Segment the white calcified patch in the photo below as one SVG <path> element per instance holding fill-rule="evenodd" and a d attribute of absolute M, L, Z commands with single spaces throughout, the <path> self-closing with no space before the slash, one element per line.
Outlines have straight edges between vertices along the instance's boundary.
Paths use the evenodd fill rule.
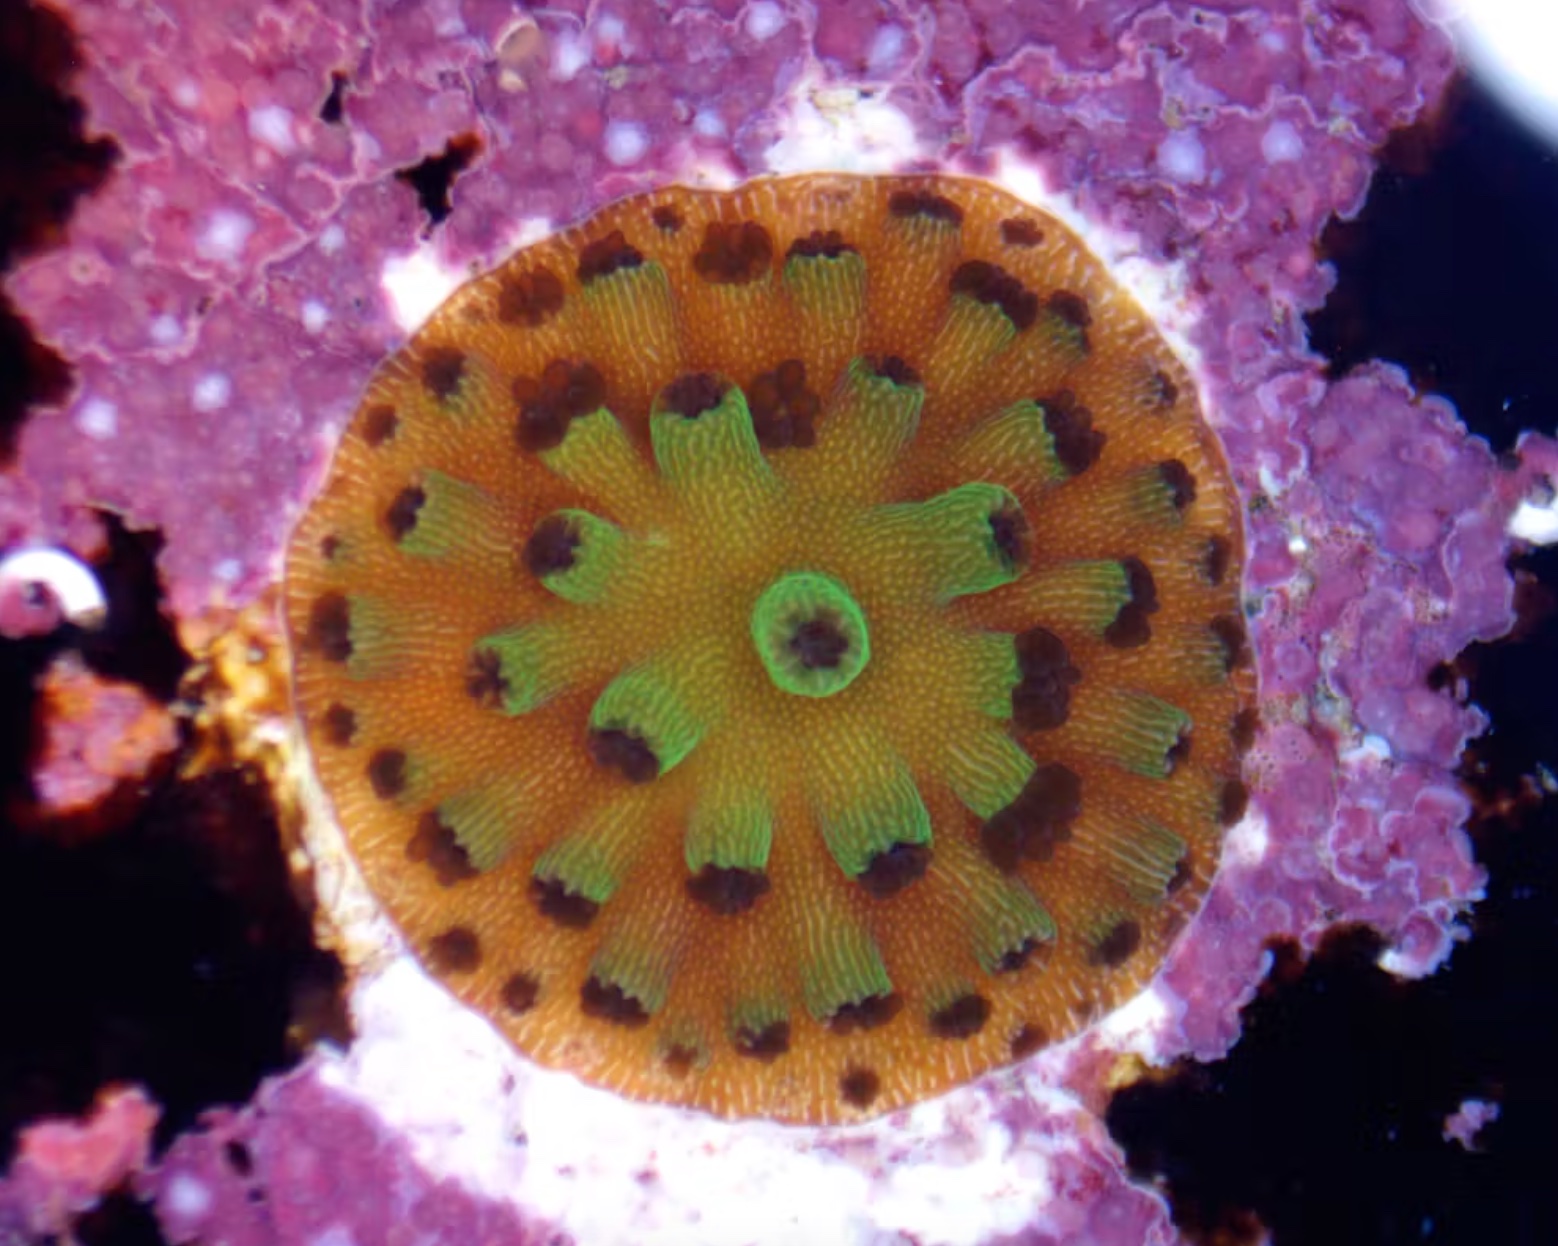
<path fill-rule="evenodd" d="M 201 258 L 235 264 L 241 260 L 245 246 L 255 227 L 253 219 L 246 214 L 235 210 L 219 208 L 211 212 L 197 236 L 195 246 L 196 252 Z"/>
<path fill-rule="evenodd" d="M 380 285 L 389 301 L 396 324 L 403 332 L 410 333 L 422 325 L 466 279 L 468 274 L 443 262 L 431 246 L 424 246 L 407 255 L 389 257 L 383 262 Z"/>
<path fill-rule="evenodd" d="M 1302 139 L 1297 130 L 1290 122 L 1279 120 L 1269 125 L 1262 135 L 1261 144 L 1262 154 L 1269 163 L 1276 163 L 1296 161 L 1302 157 L 1304 149 Z"/>
<path fill-rule="evenodd" d="M 1153 984 L 1097 1023 L 1096 1033 L 1113 1048 L 1149 1056 L 1158 1046 L 1160 1036 L 1173 1019 L 1171 1006 L 1160 989 Z"/>
<path fill-rule="evenodd" d="M 582 37 L 571 33 L 559 37 L 554 45 L 550 76 L 557 82 L 570 82 L 590 60 L 590 51 Z"/>
<path fill-rule="evenodd" d="M 846 172 L 875 173 L 891 172 L 920 155 L 921 142 L 908 116 L 877 94 L 868 94 L 858 87 L 825 83 L 815 74 L 802 75 L 786 101 L 787 120 L 782 137 L 765 152 L 770 172 L 794 173 L 827 169 Z"/>
<path fill-rule="evenodd" d="M 1270 834 L 1269 825 L 1264 815 L 1252 803 L 1250 810 L 1238 824 L 1231 828 L 1224 839 L 1221 860 L 1223 867 L 1253 868 L 1263 861 L 1270 847 Z"/>
<path fill-rule="evenodd" d="M 83 434 L 95 440 L 109 440 L 117 433 L 117 418 L 118 410 L 116 404 L 106 399 L 96 397 L 85 400 L 80 406 L 75 417 L 76 426 Z"/>
<path fill-rule="evenodd" d="M 181 1172 L 169 1181 L 164 1191 L 164 1196 L 169 1210 L 175 1218 L 194 1221 L 202 1219 L 212 1207 L 213 1197 L 209 1187 L 194 1177 Z"/>
<path fill-rule="evenodd" d="M 195 410 L 204 413 L 215 412 L 225 407 L 230 400 L 232 387 L 230 378 L 225 373 L 209 372 L 198 378 L 191 392 L 191 403 Z"/>
<path fill-rule="evenodd" d="M 101 626 L 107 615 L 106 597 L 96 576 L 88 566 L 72 554 L 54 547 L 27 547 L 13 550 L 0 559 L 0 585 L 34 586 L 54 597 L 65 620 L 79 626 L 91 628 Z"/>
<path fill-rule="evenodd" d="M 305 330 L 311 334 L 316 334 L 322 331 L 330 319 L 330 312 L 326 305 L 317 299 L 308 299 L 303 302 L 300 308 L 300 320 Z"/>
<path fill-rule="evenodd" d="M 298 147 L 293 131 L 293 113 L 282 105 L 261 105 L 248 111 L 248 132 L 251 138 L 282 156 L 291 155 Z"/>
<path fill-rule="evenodd" d="M 876 77 L 881 77 L 898 67 L 899 60 L 907 44 L 907 36 L 901 28 L 895 25 L 885 24 L 878 29 L 872 41 L 867 57 L 867 72 Z"/>
<path fill-rule="evenodd" d="M 761 1121 L 727 1122 L 664 1106 L 631 1102 L 523 1060 L 477 1016 L 457 1004 L 403 955 L 358 984 L 351 999 L 360 1039 L 345 1056 L 322 1057 L 319 1074 L 324 1083 L 366 1105 L 408 1140 L 422 1165 L 551 1222 L 591 1246 L 741 1246 L 752 1241 L 870 1246 L 901 1233 L 947 1246 L 971 1246 L 1017 1232 L 1032 1222 L 1052 1190 L 1056 1155 L 1078 1145 L 1065 1129 L 1014 1135 L 994 1114 L 1002 1095 L 1017 1093 L 1011 1085 L 970 1087 L 866 1126 L 825 1129 L 787 1127 Z M 1069 1114 L 1079 1110 L 1069 1096 L 1055 1095 L 1046 1107 Z"/>
<path fill-rule="evenodd" d="M 339 253 L 345 245 L 346 237 L 344 228 L 339 223 L 331 223 L 324 228 L 319 235 L 318 244 L 320 251 L 327 256 Z"/>
<path fill-rule="evenodd" d="M 636 123 L 621 121 L 611 121 L 606 127 L 603 137 L 603 150 L 609 162 L 619 167 L 635 163 L 642 159 L 649 149 L 649 137 L 644 127 Z"/>
<path fill-rule="evenodd" d="M 748 6 L 745 19 L 745 28 L 748 35 L 760 42 L 765 41 L 780 31 L 785 25 L 785 14 L 782 6 L 769 0 L 757 0 Z"/>
<path fill-rule="evenodd" d="M 1511 537 L 1537 545 L 1546 545 L 1558 542 L 1558 499 L 1550 497 L 1545 500 L 1524 500 L 1516 507 L 1507 524 L 1507 531 Z"/>
<path fill-rule="evenodd" d="M 164 313 L 153 318 L 148 327 L 148 335 L 153 344 L 164 348 L 174 346 L 183 338 L 183 326 L 176 316 Z"/>
<path fill-rule="evenodd" d="M 1190 131 L 1177 131 L 1168 136 L 1158 145 L 1156 156 L 1158 166 L 1165 176 L 1174 181 L 1189 184 L 1199 184 L 1206 180 L 1206 151 L 1197 135 Z"/>

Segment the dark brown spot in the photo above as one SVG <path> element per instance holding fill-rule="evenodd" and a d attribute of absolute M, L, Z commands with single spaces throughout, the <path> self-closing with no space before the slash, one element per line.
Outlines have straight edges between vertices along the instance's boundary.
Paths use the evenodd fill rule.
<path fill-rule="evenodd" d="M 1157 464 L 1157 471 L 1164 487 L 1168 491 L 1171 503 L 1176 511 L 1182 513 L 1193 503 L 1196 497 L 1196 486 L 1194 477 L 1184 463 L 1176 459 L 1170 459 Z"/>
<path fill-rule="evenodd" d="M 1246 629 L 1242 620 L 1229 614 L 1213 617 L 1208 626 L 1221 647 L 1225 672 L 1231 672 L 1246 662 L 1249 655 Z"/>
<path fill-rule="evenodd" d="M 1231 827 L 1242 819 L 1247 809 L 1249 797 L 1248 789 L 1242 781 L 1234 779 L 1226 782 L 1221 789 L 1219 796 L 1219 818 L 1222 825 Z"/>
<path fill-rule="evenodd" d="M 1226 577 L 1232 558 L 1231 546 L 1225 538 L 1215 535 L 1208 538 L 1201 558 L 1200 569 L 1203 576 L 1209 584 L 1215 587 L 1221 585 Z"/>
<path fill-rule="evenodd" d="M 993 512 L 988 518 L 993 544 L 1003 568 L 1008 573 L 1019 571 L 1027 566 L 1030 555 L 1030 527 L 1021 507 L 1008 504 Z"/>
<path fill-rule="evenodd" d="M 1089 961 L 1094 965 L 1113 969 L 1120 966 L 1137 951 L 1141 943 L 1142 933 L 1139 923 L 1132 919 L 1120 919 L 1094 945 L 1089 952 Z"/>
<path fill-rule="evenodd" d="M 995 966 L 995 973 L 1011 973 L 1021 970 L 1037 957 L 1040 961 L 1047 960 L 1051 947 L 1048 941 L 1033 937 L 1027 937 L 1018 946 L 1004 953 Z"/>
<path fill-rule="evenodd" d="M 991 1013 L 991 1001 L 976 993 L 970 993 L 959 997 L 944 1007 L 932 1013 L 929 1018 L 930 1032 L 936 1037 L 948 1039 L 967 1039 L 979 1033 L 987 1022 Z"/>
<path fill-rule="evenodd" d="M 1016 641 L 1020 680 L 1011 695 L 1013 721 L 1020 730 L 1050 730 L 1065 724 L 1069 713 L 1070 690 L 1082 679 L 1082 672 L 1071 662 L 1065 644 L 1056 634 L 1042 627 L 1034 627 L 1018 635 Z"/>
<path fill-rule="evenodd" d="M 1038 315 L 1038 298 L 1019 279 L 996 264 L 982 260 L 969 260 L 959 265 L 950 278 L 950 292 L 954 295 L 963 295 L 982 303 L 999 307 L 1018 332 L 1030 327 Z"/>
<path fill-rule="evenodd" d="M 321 538 L 318 547 L 320 557 L 328 562 L 334 560 L 342 547 L 341 538 L 335 534 L 328 534 Z"/>
<path fill-rule="evenodd" d="M 720 915 L 735 915 L 749 910 L 770 888 L 770 881 L 766 873 L 760 870 L 717 866 L 710 864 L 702 867 L 697 874 L 688 877 L 685 886 L 690 898 Z"/>
<path fill-rule="evenodd" d="M 580 253 L 577 275 L 581 284 L 587 284 L 622 270 L 635 269 L 644 263 L 643 254 L 627 242 L 620 228 L 586 245 Z"/>
<path fill-rule="evenodd" d="M 561 443 L 572 419 L 588 414 L 602 406 L 605 400 L 605 382 L 599 371 L 588 363 L 558 359 L 550 362 L 539 377 L 519 376 L 512 382 L 512 394 L 519 408 L 519 416 L 516 428 L 516 442 L 522 450 L 533 452 L 549 449 Z"/>
<path fill-rule="evenodd" d="M 676 414 L 688 419 L 695 419 L 719 406 L 728 391 L 728 386 L 719 377 L 707 372 L 683 374 L 671 382 L 661 392 L 658 405 L 664 411 Z"/>
<path fill-rule="evenodd" d="M 648 1022 L 649 1015 L 643 1004 L 614 983 L 604 982 L 592 974 L 581 987 L 580 1002 L 581 1010 L 587 1016 L 628 1028 L 639 1028 Z"/>
<path fill-rule="evenodd" d="M 393 406 L 381 404 L 368 409 L 363 416 L 361 428 L 364 441 L 370 448 L 378 448 L 394 437 L 398 429 L 399 419 Z"/>
<path fill-rule="evenodd" d="M 916 386 L 922 384 L 920 375 L 914 368 L 899 356 L 891 355 L 880 358 L 867 358 L 866 363 L 871 372 L 878 377 L 885 379 L 900 387 Z"/>
<path fill-rule="evenodd" d="M 353 650 L 350 633 L 350 606 L 348 598 L 339 592 L 329 592 L 316 599 L 311 608 L 303 646 L 318 653 L 327 661 L 344 663 L 352 656 Z"/>
<path fill-rule="evenodd" d="M 430 939 L 426 956 L 429 967 L 436 973 L 471 973 L 480 966 L 482 955 L 479 938 L 469 927 L 453 927 Z"/>
<path fill-rule="evenodd" d="M 574 567 L 576 551 L 581 543 L 579 527 L 575 519 L 563 514 L 553 514 L 544 518 L 536 526 L 523 549 L 523 562 L 530 575 L 538 580 Z"/>
<path fill-rule="evenodd" d="M 889 199 L 889 211 L 893 216 L 906 219 L 920 218 L 954 226 L 960 226 L 963 218 L 963 210 L 949 199 L 926 190 L 906 190 L 893 193 Z"/>
<path fill-rule="evenodd" d="M 376 750 L 369 758 L 366 768 L 366 776 L 375 795 L 382 800 L 392 800 L 403 794 L 407 785 L 407 756 L 403 750 L 391 748 Z"/>
<path fill-rule="evenodd" d="M 1045 301 L 1045 309 L 1066 325 L 1073 335 L 1078 347 L 1084 354 L 1091 350 L 1087 330 L 1091 322 L 1090 310 L 1085 298 L 1070 291 L 1060 290 L 1052 293 Z"/>
<path fill-rule="evenodd" d="M 1081 811 L 1081 781 L 1074 771 L 1059 763 L 1048 763 L 1037 768 L 1015 800 L 990 818 L 981 829 L 981 844 L 987 856 L 998 869 L 1010 874 L 1023 859 L 1044 862 L 1052 858 L 1057 846 L 1070 838 L 1072 824 Z"/>
<path fill-rule="evenodd" d="M 458 841 L 455 831 L 441 820 L 436 811 L 429 811 L 422 816 L 416 830 L 406 844 L 406 856 L 412 863 L 428 865 L 440 886 L 449 887 L 476 877 L 479 872 L 471 862 L 467 851 Z"/>
<path fill-rule="evenodd" d="M 1050 1041 L 1048 1031 L 1041 1025 L 1029 1022 L 1023 1025 L 1014 1033 L 1009 1041 L 1009 1049 L 1013 1060 L 1025 1058 L 1047 1045 Z"/>
<path fill-rule="evenodd" d="M 788 649 L 802 667 L 808 670 L 835 670 L 849 651 L 850 645 L 837 615 L 831 611 L 820 611 L 817 615 L 796 624 L 787 642 Z"/>
<path fill-rule="evenodd" d="M 332 703 L 325 711 L 321 719 L 322 733 L 327 742 L 338 747 L 344 747 L 352 743 L 357 727 L 357 718 L 353 709 L 338 703 Z"/>
<path fill-rule="evenodd" d="M 1171 895 L 1180 890 L 1194 878 L 1194 866 L 1188 854 L 1179 859 L 1172 874 L 1165 885 L 1165 895 Z"/>
<path fill-rule="evenodd" d="M 554 878 L 531 878 L 530 894 L 540 913 L 557 924 L 569 929 L 583 929 L 589 926 L 599 911 L 599 903 L 587 897 L 570 892 L 562 880 Z"/>
<path fill-rule="evenodd" d="M 787 259 L 800 258 L 821 258 L 836 259 L 847 253 L 856 253 L 856 248 L 844 240 L 842 234 L 835 230 L 818 230 L 793 242 L 787 252 Z"/>
<path fill-rule="evenodd" d="M 679 232 L 685 223 L 685 219 L 680 211 L 674 206 L 667 204 L 656 205 L 651 212 L 651 218 L 656 227 L 664 232 L 672 234 Z"/>
<path fill-rule="evenodd" d="M 745 1025 L 737 1028 L 733 1037 L 733 1043 L 738 1054 L 765 1062 L 770 1062 L 788 1052 L 790 1043 L 790 1023 L 786 1020 L 776 1020 L 758 1030 Z"/>
<path fill-rule="evenodd" d="M 706 227 L 701 247 L 693 258 L 693 268 L 704 280 L 718 284 L 746 284 L 760 279 L 771 270 L 774 252 L 773 240 L 767 229 L 755 221 L 738 222 L 712 222 Z"/>
<path fill-rule="evenodd" d="M 856 880 L 868 894 L 879 899 L 891 897 L 924 876 L 931 860 L 932 850 L 928 844 L 895 843 L 888 849 L 873 856 Z"/>
<path fill-rule="evenodd" d="M 1260 715 L 1257 707 L 1246 707 L 1235 715 L 1230 731 L 1231 738 L 1235 748 L 1242 753 L 1251 747 L 1258 732 L 1260 724 Z"/>
<path fill-rule="evenodd" d="M 698 1049 L 689 1045 L 679 1043 L 670 1045 L 665 1051 L 662 1058 L 667 1072 L 675 1077 L 681 1078 L 687 1076 L 697 1063 L 700 1055 Z"/>
<path fill-rule="evenodd" d="M 535 328 L 557 314 L 562 309 L 565 297 L 563 283 L 554 273 L 541 266 L 529 272 L 508 275 L 503 280 L 498 294 L 497 311 L 500 321 L 509 324 L 522 324 Z"/>
<path fill-rule="evenodd" d="M 1163 371 L 1155 370 L 1148 379 L 1148 397 L 1151 404 L 1165 409 L 1173 407 L 1177 401 L 1178 389 L 1172 379 Z"/>
<path fill-rule="evenodd" d="M 815 443 L 814 421 L 821 407 L 819 396 L 807 387 L 804 361 L 797 358 L 783 360 L 774 370 L 763 373 L 753 379 L 746 392 L 757 440 L 764 448 L 775 449 L 790 446 L 806 449 Z"/>
<path fill-rule="evenodd" d="M 452 347 L 435 347 L 428 350 L 422 361 L 420 373 L 423 385 L 443 404 L 459 389 L 465 371 L 466 357 L 462 351 Z"/>
<path fill-rule="evenodd" d="M 1049 397 L 1038 399 L 1046 429 L 1049 433 L 1057 460 L 1068 475 L 1074 476 L 1086 470 L 1096 462 L 1107 439 L 1107 434 L 1093 428 L 1091 411 L 1079 403 L 1071 391 L 1063 390 Z"/>
<path fill-rule="evenodd" d="M 999 227 L 1001 239 L 1006 245 L 1023 248 L 1033 248 L 1043 243 L 1044 235 L 1037 223 L 1028 218 L 1008 218 L 1001 221 Z"/>
<path fill-rule="evenodd" d="M 507 1010 L 517 1015 L 530 1011 L 538 1001 L 541 987 L 539 979 L 533 974 L 519 972 L 509 977 L 500 989 L 500 1000 Z"/>
<path fill-rule="evenodd" d="M 1165 753 L 1164 762 L 1164 771 L 1165 777 L 1173 775 L 1180 767 L 1188 763 L 1192 754 L 1193 740 L 1191 727 L 1187 725 L 1181 728 L 1174 742 Z"/>
<path fill-rule="evenodd" d="M 497 709 L 502 707 L 510 690 L 509 682 L 503 673 L 501 656 L 496 650 L 479 648 L 471 652 L 466 671 L 466 692 L 480 707 L 487 709 Z"/>
<path fill-rule="evenodd" d="M 828 1027 L 835 1035 L 845 1035 L 859 1031 L 873 1030 L 887 1024 L 902 1010 L 902 999 L 895 993 L 866 996 L 859 1000 L 841 1005 L 828 1020 Z"/>
<path fill-rule="evenodd" d="M 637 784 L 651 781 L 659 775 L 659 762 L 650 745 L 635 732 L 609 728 L 590 731 L 589 748 L 593 760 L 601 767 L 618 769 L 628 781 Z"/>
<path fill-rule="evenodd" d="M 420 511 L 426 500 L 425 490 L 418 486 L 408 486 L 399 492 L 385 513 L 384 523 L 392 538 L 398 543 L 415 529 Z"/>
<path fill-rule="evenodd" d="M 1159 606 L 1154 577 L 1140 558 L 1128 557 L 1119 561 L 1126 575 L 1128 598 L 1120 607 L 1114 619 L 1104 630 L 1104 640 L 1113 647 L 1123 649 L 1139 647 L 1147 643 L 1151 636 L 1149 615 L 1156 612 Z"/>
<path fill-rule="evenodd" d="M 847 1071 L 840 1079 L 840 1093 L 844 1100 L 852 1106 L 861 1109 L 868 1108 L 876 1099 L 880 1091 L 880 1078 L 876 1072 L 867 1068 L 854 1068 Z"/>

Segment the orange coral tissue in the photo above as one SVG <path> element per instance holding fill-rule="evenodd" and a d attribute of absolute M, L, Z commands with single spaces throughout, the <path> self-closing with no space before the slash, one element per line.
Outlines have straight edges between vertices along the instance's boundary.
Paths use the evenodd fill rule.
<path fill-rule="evenodd" d="M 1254 722 L 1239 598 L 1240 506 L 1187 374 L 1147 317 L 1063 225 L 990 185 L 952 178 L 818 175 L 753 182 L 731 193 L 670 189 L 622 201 L 463 287 L 376 377 L 290 550 L 286 588 L 297 703 L 317 773 L 368 882 L 428 969 L 535 1059 L 634 1097 L 802 1123 L 857 1119 L 937 1093 L 1067 1035 L 1142 987 L 1206 891 L 1225 829 L 1243 810 L 1239 755 Z"/>

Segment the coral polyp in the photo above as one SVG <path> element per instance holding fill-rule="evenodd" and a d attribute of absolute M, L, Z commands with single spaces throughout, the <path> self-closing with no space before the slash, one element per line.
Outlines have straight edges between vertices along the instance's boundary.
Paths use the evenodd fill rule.
<path fill-rule="evenodd" d="M 1253 727 L 1253 686 L 1240 611 L 1241 508 L 1187 372 L 1142 310 L 1060 222 L 988 184 L 954 178 L 813 176 L 757 181 L 729 193 L 672 188 L 620 202 L 464 286 L 376 377 L 291 548 L 286 587 L 297 700 L 317 773 L 367 880 L 426 967 L 535 1059 L 635 1097 L 803 1123 L 858 1118 L 932 1095 L 1074 1032 L 1142 987 L 1199 903 L 1244 799 L 1239 757 Z"/>

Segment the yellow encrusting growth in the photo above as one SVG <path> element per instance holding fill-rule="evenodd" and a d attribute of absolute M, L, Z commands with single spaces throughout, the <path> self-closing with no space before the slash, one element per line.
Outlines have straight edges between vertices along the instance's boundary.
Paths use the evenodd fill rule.
<path fill-rule="evenodd" d="M 1226 828 L 1244 809 L 1240 767 L 1255 693 L 1240 611 L 1241 507 L 1188 375 L 1141 310 L 1061 223 L 985 183 L 945 177 L 805 175 L 715 192 L 670 188 L 613 205 L 467 284 L 376 377 L 290 550 L 286 588 L 297 706 L 317 771 L 367 880 L 427 967 L 534 1058 L 635 1097 L 800 1123 L 858 1119 L 932 1095 L 1071 1033 L 1143 986 L 1207 891 Z"/>

